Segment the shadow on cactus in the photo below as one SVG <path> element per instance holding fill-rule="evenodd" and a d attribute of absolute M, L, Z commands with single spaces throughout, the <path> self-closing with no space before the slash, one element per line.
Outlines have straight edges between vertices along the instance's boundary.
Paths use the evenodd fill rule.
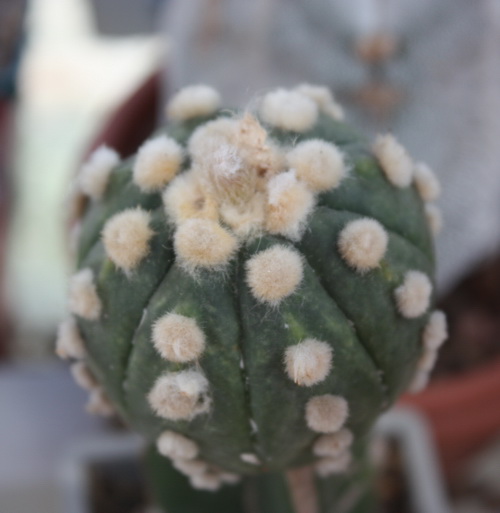
<path fill-rule="evenodd" d="M 169 127 L 143 144 L 136 156 L 123 162 L 106 146 L 96 151 L 83 168 L 76 185 L 74 239 L 79 269 L 70 281 L 70 319 L 61 325 L 56 351 L 63 357 L 79 360 L 72 367 L 76 380 L 90 391 L 89 412 L 118 414 L 151 443 L 150 463 L 159 498 L 169 513 L 226 511 L 296 512 L 371 511 L 366 456 L 367 435 L 374 421 L 406 388 L 423 388 L 447 329 L 442 312 L 432 312 L 434 260 L 432 234 L 440 225 L 439 211 L 430 203 L 439 195 L 439 184 L 425 164 L 414 164 L 402 146 L 390 135 L 379 136 L 372 145 L 342 122 L 342 111 L 326 88 L 304 85 L 293 90 L 275 89 L 245 113 L 221 109 L 218 93 L 207 86 L 188 87 L 177 94 L 168 105 Z"/>

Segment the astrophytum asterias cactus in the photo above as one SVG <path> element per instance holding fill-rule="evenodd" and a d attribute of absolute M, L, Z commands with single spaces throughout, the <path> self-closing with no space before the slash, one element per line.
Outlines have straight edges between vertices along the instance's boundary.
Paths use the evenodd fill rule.
<path fill-rule="evenodd" d="M 70 319 L 60 327 L 58 354 L 79 360 L 73 368 L 77 381 L 91 392 L 89 410 L 108 414 L 112 407 L 199 489 L 215 490 L 244 476 L 307 466 L 315 470 L 314 481 L 328 496 L 331 478 L 349 481 L 350 473 L 359 472 L 359 457 L 371 426 L 405 389 L 423 387 L 447 330 L 443 313 L 432 312 L 434 261 L 432 234 L 440 225 L 438 209 L 428 203 L 439 195 L 439 184 L 427 166 L 415 163 L 392 135 L 382 135 L 372 145 L 342 122 L 342 112 L 326 88 L 304 85 L 292 90 L 278 89 L 267 94 L 245 113 L 221 109 L 219 94 L 208 86 L 189 87 L 175 95 L 168 106 L 169 126 L 144 143 L 135 156 L 120 163 L 117 153 L 103 146 L 93 154 L 78 177 L 77 189 L 86 199 L 75 227 L 78 269 L 70 282 Z"/>

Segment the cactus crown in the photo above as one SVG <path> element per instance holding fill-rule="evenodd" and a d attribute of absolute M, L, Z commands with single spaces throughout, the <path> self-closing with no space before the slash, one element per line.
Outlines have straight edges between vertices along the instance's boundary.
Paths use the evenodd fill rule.
<path fill-rule="evenodd" d="M 61 326 L 58 343 L 59 356 L 86 360 L 75 371 L 78 381 L 92 392 L 89 410 L 109 414 L 112 405 L 134 427 L 156 444 L 160 453 L 172 459 L 177 470 L 189 476 L 194 487 L 212 490 L 238 479 L 238 475 L 313 463 L 321 477 L 348 470 L 352 454 L 378 415 L 413 381 L 413 387 L 422 387 L 430 370 L 429 362 L 446 336 L 446 325 L 441 312 L 430 313 L 432 301 L 433 252 L 429 226 L 437 227 L 425 203 L 436 198 L 440 188 L 430 169 L 414 163 L 392 135 L 379 137 L 372 147 L 341 121 L 342 112 L 326 88 L 304 85 L 292 90 L 277 89 L 263 97 L 256 112 L 236 113 L 219 109 L 220 96 L 208 86 L 187 87 L 171 100 L 168 109 L 172 122 L 166 131 L 145 142 L 134 158 L 118 164 L 115 152 L 103 148 L 83 167 L 78 188 L 88 199 L 79 222 L 78 267 L 70 285 L 70 308 L 74 317 Z"/>

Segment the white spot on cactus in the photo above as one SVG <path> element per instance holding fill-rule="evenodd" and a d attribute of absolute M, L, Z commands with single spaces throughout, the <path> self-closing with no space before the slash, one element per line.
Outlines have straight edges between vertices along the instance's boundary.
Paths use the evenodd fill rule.
<path fill-rule="evenodd" d="M 259 109 L 260 115 L 265 122 L 280 129 L 298 132 L 304 132 L 312 128 L 317 121 L 318 115 L 318 108 L 315 102 L 307 96 L 296 91 L 292 91 L 283 89 L 277 89 L 266 94 L 263 98 Z"/>
<path fill-rule="evenodd" d="M 251 453 L 242 453 L 240 456 L 241 460 L 246 463 L 252 465 L 260 465 L 260 463 L 261 463 L 259 459 L 255 454 Z"/>
<path fill-rule="evenodd" d="M 275 245 L 256 254 L 246 262 L 246 281 L 256 299 L 272 306 L 277 306 L 281 301 L 295 292 L 303 278 L 303 269 L 302 258 L 298 252 L 284 245 Z"/>
<path fill-rule="evenodd" d="M 241 476 L 237 474 L 226 472 L 219 472 L 218 474 L 222 482 L 228 484 L 235 484 L 241 481 Z"/>
<path fill-rule="evenodd" d="M 335 457 L 339 456 L 347 450 L 352 445 L 353 439 L 353 435 L 351 431 L 346 428 L 344 428 L 335 433 L 320 436 L 315 442 L 313 446 L 313 452 L 316 456 L 325 457 Z"/>
<path fill-rule="evenodd" d="M 438 235 L 442 229 L 443 224 L 443 220 L 441 210 L 436 206 L 432 204 L 425 204 L 425 213 L 428 225 L 431 231 L 434 236 Z"/>
<path fill-rule="evenodd" d="M 222 486 L 222 482 L 220 476 L 216 473 L 210 472 L 206 472 L 208 473 L 193 475 L 190 479 L 190 483 L 193 488 L 206 491 L 216 491 Z"/>
<path fill-rule="evenodd" d="M 337 120 L 343 120 L 345 116 L 342 108 L 335 100 L 331 92 L 327 87 L 308 84 L 301 84 L 294 90 L 312 99 L 317 104 L 321 111 Z"/>
<path fill-rule="evenodd" d="M 311 338 L 303 341 L 298 344 L 288 347 L 285 352 L 285 368 L 288 375 L 297 385 L 304 386 L 311 386 L 324 380 L 330 371 L 332 364 L 332 349 L 327 343 Z"/>
<path fill-rule="evenodd" d="M 114 215 L 105 223 L 102 233 L 102 239 L 107 255 L 117 267 L 121 268 L 124 272 L 128 273 L 137 267 L 140 263 L 149 253 L 149 243 L 154 233 L 150 227 L 151 216 L 148 212 L 140 208 L 131 208 Z"/>
<path fill-rule="evenodd" d="M 426 388 L 429 382 L 430 377 L 429 372 L 425 371 L 419 371 L 417 370 L 407 390 L 411 393 L 416 393 L 420 392 Z"/>
<path fill-rule="evenodd" d="M 133 170 L 133 178 L 134 182 L 142 191 L 147 193 L 156 191 L 162 189 L 165 185 L 171 181 L 179 170 L 183 160 L 183 148 L 173 139 L 164 135 L 162 135 L 147 141 L 139 148 Z"/>
<path fill-rule="evenodd" d="M 413 164 L 411 159 L 402 145 L 389 133 L 384 135 L 379 135 L 376 139 L 373 148 L 375 154 L 388 180 L 396 187 L 403 188 L 410 185 L 413 177 Z"/>
<path fill-rule="evenodd" d="M 295 169 L 298 178 L 306 183 L 314 191 L 318 192 L 336 188 L 347 174 L 347 171 L 341 151 L 334 145 L 326 141 L 316 139 L 301 142 L 287 154 L 287 161 L 290 168 Z"/>
<path fill-rule="evenodd" d="M 306 422 L 310 429 L 316 432 L 325 433 L 333 433 L 342 428 L 347 419 L 349 412 L 348 402 L 342 397 L 329 394 L 324 395 L 312 397 L 306 404 Z"/>
<path fill-rule="evenodd" d="M 388 235 L 384 228 L 378 221 L 368 218 L 363 218 L 349 222 L 343 229 L 340 234 L 338 242 L 338 248 L 343 259 L 349 266 L 362 273 L 378 267 L 387 250 L 388 240 Z"/>
<path fill-rule="evenodd" d="M 414 168 L 414 182 L 418 192 L 423 201 L 427 202 L 436 200 L 440 196 L 441 190 L 440 184 L 434 172 L 424 163 L 417 163 Z"/>
<path fill-rule="evenodd" d="M 174 468 L 183 474 L 187 476 L 191 476 L 200 475 L 204 474 L 208 472 L 209 468 L 208 464 L 204 461 L 200 460 L 194 460 L 174 459 L 173 464 Z"/>
<path fill-rule="evenodd" d="M 164 456 L 176 460 L 192 460 L 197 457 L 199 450 L 197 444 L 192 440 L 178 433 L 170 431 L 164 431 L 159 437 L 156 444 L 159 453 Z"/>
<path fill-rule="evenodd" d="M 106 146 L 101 146 L 92 153 L 87 161 L 82 167 L 81 171 L 78 177 L 79 186 L 81 191 L 92 199 L 98 200 L 102 198 L 106 189 L 112 169 L 119 164 L 120 158 L 117 152 Z"/>
<path fill-rule="evenodd" d="M 252 433 L 257 433 L 258 431 L 258 426 L 254 419 L 250 419 L 249 421 Z"/>
<path fill-rule="evenodd" d="M 213 221 L 204 219 L 189 219 L 181 224 L 176 231 L 174 238 L 174 246 L 176 254 L 185 270 L 192 273 L 201 267 L 217 270 L 223 268 L 230 260 L 237 249 L 237 240 L 226 230 L 217 223 Z"/>
<path fill-rule="evenodd" d="M 184 371 L 167 373 L 159 377 L 153 387 L 148 396 L 148 400 L 151 407 L 159 416 L 169 420 L 191 420 L 196 416 L 208 412 L 210 407 L 211 402 L 208 392 L 208 382 L 204 375 L 197 371 L 193 370 L 186 370 Z"/>
<path fill-rule="evenodd" d="M 91 268 L 85 268 L 73 275 L 70 281 L 69 290 L 69 307 L 71 312 L 88 320 L 97 320 L 101 313 L 102 305 L 97 293 L 96 287 L 94 283 L 94 276 Z"/>
<path fill-rule="evenodd" d="M 430 350 L 438 350 L 448 337 L 448 332 L 446 316 L 442 311 L 435 311 L 430 314 L 429 320 L 423 332 L 423 345 Z"/>
<path fill-rule="evenodd" d="M 167 107 L 167 115 L 173 120 L 178 121 L 182 121 L 196 117 L 204 116 L 208 116 L 216 112 L 220 105 L 221 101 L 219 93 L 212 87 L 205 85 L 193 85 L 181 89 L 170 101 Z"/>
<path fill-rule="evenodd" d="M 424 348 L 424 350 L 418 361 L 417 366 L 418 371 L 431 372 L 437 360 L 438 352 L 435 350 Z"/>
<path fill-rule="evenodd" d="M 65 359 L 72 358 L 77 359 L 81 359 L 86 356 L 86 352 L 84 342 L 80 334 L 76 321 L 73 317 L 70 317 L 59 324 L 56 342 L 56 353 L 60 358 Z"/>
<path fill-rule="evenodd" d="M 194 319 L 181 315 L 173 313 L 168 313 L 157 320 L 154 324 L 152 334 L 153 344 L 162 357 L 173 362 L 188 362 L 197 359 L 202 353 L 205 347 L 205 338 L 203 333 Z"/>
<path fill-rule="evenodd" d="M 420 271 L 413 270 L 406 273 L 402 285 L 395 290 L 395 297 L 398 310 L 402 316 L 410 319 L 420 317 L 429 307 L 432 290 L 432 285 L 428 277 Z"/>
<path fill-rule="evenodd" d="M 79 386 L 85 390 L 90 391 L 97 387 L 97 382 L 94 376 L 88 367 L 86 363 L 82 362 L 77 362 L 72 364 L 70 369 L 73 377 L 78 386 Z"/>
<path fill-rule="evenodd" d="M 276 175 L 268 182 L 268 203 L 266 215 L 266 228 L 268 232 L 285 236 L 293 240 L 299 240 L 306 226 L 306 221 L 307 217 L 311 212 L 314 206 L 314 196 L 308 188 L 302 183 L 297 181 L 294 169 L 290 171 Z"/>
<path fill-rule="evenodd" d="M 346 472 L 351 464 L 352 460 L 351 453 L 347 451 L 334 458 L 324 458 L 320 460 L 315 464 L 315 468 L 316 472 L 320 477 L 324 478 L 332 475 Z"/>
<path fill-rule="evenodd" d="M 188 142 L 188 149 L 192 159 L 198 162 L 209 156 L 222 140 L 226 143 L 233 140 L 234 135 L 238 130 L 238 120 L 231 118 L 221 117 L 199 126 L 192 134 Z"/>
<path fill-rule="evenodd" d="M 106 417 L 112 416 L 115 412 L 113 407 L 111 403 L 103 389 L 99 387 L 92 389 L 90 394 L 89 399 L 86 405 L 86 411 L 91 414 L 96 415 L 100 415 Z"/>

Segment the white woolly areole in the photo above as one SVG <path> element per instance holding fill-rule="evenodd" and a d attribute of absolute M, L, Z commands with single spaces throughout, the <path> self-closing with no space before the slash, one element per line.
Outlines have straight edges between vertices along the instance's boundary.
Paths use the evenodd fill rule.
<path fill-rule="evenodd" d="M 313 193 L 302 183 L 297 181 L 294 169 L 274 176 L 268 183 L 268 206 L 266 214 L 266 229 L 269 233 L 282 235 L 293 240 L 300 240 L 303 232 L 306 226 L 307 217 L 311 212 L 314 206 L 315 199 Z"/>
<path fill-rule="evenodd" d="M 190 479 L 190 483 L 193 488 L 206 491 L 217 491 L 222 485 L 222 481 L 220 476 L 218 473 L 210 472 L 206 472 L 208 473 L 193 475 Z"/>
<path fill-rule="evenodd" d="M 429 308 L 432 289 L 432 285 L 430 280 L 427 275 L 419 271 L 413 270 L 406 273 L 402 285 L 395 290 L 395 297 L 398 310 L 403 317 L 410 318 L 416 318 L 422 315 Z"/>
<path fill-rule="evenodd" d="M 148 254 L 150 250 L 149 243 L 154 233 L 150 226 L 151 217 L 148 212 L 140 208 L 131 208 L 114 215 L 105 223 L 102 233 L 102 239 L 107 256 L 112 260 L 114 264 L 125 272 L 129 272 L 136 268 L 140 263 Z"/>
<path fill-rule="evenodd" d="M 442 311 L 436 310 L 430 314 L 428 322 L 423 331 L 423 345 L 430 350 L 438 350 L 448 337 L 448 330 L 446 316 Z"/>
<path fill-rule="evenodd" d="M 199 460 L 187 460 L 178 458 L 173 460 L 173 464 L 174 468 L 183 474 L 187 476 L 193 476 L 203 474 L 209 471 L 209 465 L 205 461 Z"/>
<path fill-rule="evenodd" d="M 72 364 L 70 370 L 73 377 L 77 385 L 85 390 L 90 391 L 97 387 L 97 382 L 94 376 L 88 367 L 86 363 L 82 362 L 77 362 Z"/>
<path fill-rule="evenodd" d="M 352 444 L 354 438 L 352 432 L 346 428 L 344 428 L 335 433 L 320 436 L 314 443 L 313 450 L 314 455 L 322 457 L 337 457 L 346 451 Z"/>
<path fill-rule="evenodd" d="M 148 400 L 151 407 L 159 416 L 169 420 L 190 420 L 199 415 L 208 412 L 210 407 L 211 402 L 208 392 L 209 385 L 205 376 L 199 372 L 194 370 L 186 370 L 184 371 L 167 373 L 159 377 L 153 387 L 148 396 Z"/>
<path fill-rule="evenodd" d="M 306 404 L 306 421 L 309 428 L 315 432 L 326 433 L 333 433 L 342 428 L 347 419 L 349 412 L 348 402 L 342 397 L 329 394 L 324 395 L 312 397 Z"/>
<path fill-rule="evenodd" d="M 56 342 L 56 353 L 60 358 L 65 359 L 73 358 L 76 359 L 83 359 L 86 355 L 85 345 L 79 331 L 76 321 L 73 317 L 70 317 L 59 324 Z"/>
<path fill-rule="evenodd" d="M 69 289 L 69 307 L 71 312 L 88 320 L 97 320 L 101 315 L 102 305 L 97 293 L 96 287 L 94 283 L 94 276 L 91 268 L 85 268 L 74 274 L 70 280 Z"/>
<path fill-rule="evenodd" d="M 231 484 L 235 484 L 241 481 L 241 476 L 237 474 L 226 472 L 219 472 L 218 474 L 220 478 L 223 483 Z"/>
<path fill-rule="evenodd" d="M 191 460 L 197 457 L 199 452 L 198 445 L 190 439 L 180 434 L 170 431 L 165 431 L 158 437 L 156 445 L 159 453 L 164 456 L 176 460 Z"/>
<path fill-rule="evenodd" d="M 321 111 L 337 120 L 343 120 L 345 116 L 342 108 L 335 100 L 331 92 L 327 87 L 304 83 L 295 88 L 296 91 L 312 99 L 320 107 Z"/>
<path fill-rule="evenodd" d="M 343 259 L 349 266 L 362 273 L 378 267 L 387 250 L 388 242 L 388 234 L 382 225 L 376 220 L 369 218 L 363 218 L 349 222 L 342 230 L 339 236 L 338 243 L 338 249 Z"/>
<path fill-rule="evenodd" d="M 102 198 L 105 192 L 109 179 L 110 174 L 113 168 L 119 164 L 120 158 L 117 152 L 106 146 L 101 146 L 92 153 L 87 161 L 82 167 L 78 179 L 80 190 L 85 194 L 94 200 L 98 200 Z"/>
<path fill-rule="evenodd" d="M 256 454 L 250 453 L 243 453 L 240 455 L 240 459 L 244 462 L 248 464 L 255 465 L 260 465 L 260 461 Z"/>
<path fill-rule="evenodd" d="M 115 413 L 112 405 L 103 389 L 99 387 L 92 389 L 90 394 L 89 399 L 86 405 L 86 411 L 93 415 L 98 415 L 106 417 L 112 416 Z"/>
<path fill-rule="evenodd" d="M 227 264 L 237 249 L 238 244 L 236 238 L 214 221 L 203 219 L 189 219 L 181 224 L 176 231 L 174 238 L 174 246 L 176 255 L 180 260 L 184 268 L 189 272 L 193 272 L 199 267 L 219 269 Z"/>
<path fill-rule="evenodd" d="M 318 117 L 318 108 L 315 102 L 308 97 L 296 91 L 292 91 L 283 89 L 278 89 L 268 93 L 264 96 L 260 105 L 259 112 L 264 122 L 281 129 L 299 132 L 304 132 L 312 128 L 317 121 Z"/>
<path fill-rule="evenodd" d="M 423 352 L 420 357 L 418 361 L 417 366 L 418 371 L 431 372 L 437 360 L 438 354 L 437 350 L 432 349 L 424 348 Z"/>
<path fill-rule="evenodd" d="M 283 245 L 276 245 L 268 249 L 261 251 L 250 258 L 246 263 L 246 281 L 256 299 L 272 306 L 276 306 L 285 298 L 295 292 L 303 278 L 303 265 L 301 256 L 298 252 Z"/>
<path fill-rule="evenodd" d="M 438 235 L 442 229 L 443 225 L 443 220 L 441 210 L 436 206 L 432 204 L 425 204 L 425 213 L 428 224 L 431 231 L 434 236 Z"/>
<path fill-rule="evenodd" d="M 429 382 L 430 376 L 429 372 L 421 370 L 417 370 L 408 388 L 408 392 L 412 393 L 416 393 L 420 392 L 426 388 Z"/>
<path fill-rule="evenodd" d="M 164 359 L 174 362 L 188 362 L 197 359 L 202 353 L 205 347 L 205 336 L 194 319 L 181 315 L 173 313 L 169 313 L 156 320 L 153 327 L 152 334 L 153 343 L 156 349 Z"/>
<path fill-rule="evenodd" d="M 437 200 L 441 192 L 441 187 L 438 179 L 432 170 L 424 163 L 417 163 L 414 168 L 414 182 L 418 192 L 423 201 L 428 202 Z"/>
<path fill-rule="evenodd" d="M 409 186 L 411 184 L 413 176 L 413 164 L 411 159 L 402 145 L 390 134 L 385 134 L 377 137 L 373 146 L 373 150 L 387 178 L 394 186 L 402 188 Z"/>
<path fill-rule="evenodd" d="M 286 371 L 290 379 L 300 386 L 311 386 L 324 380 L 327 376 L 332 366 L 332 349 L 327 343 L 311 338 L 303 341 L 286 349 L 284 358 Z"/>
<path fill-rule="evenodd" d="M 312 139 L 300 143 L 287 154 L 287 160 L 289 167 L 295 170 L 298 178 L 306 183 L 314 192 L 325 191 L 337 187 L 343 178 L 347 175 L 347 171 L 342 153 L 334 144 L 318 139 Z"/>
<path fill-rule="evenodd" d="M 133 169 L 133 181 L 142 191 L 147 193 L 156 191 L 161 189 L 172 180 L 179 170 L 184 156 L 182 147 L 173 139 L 164 135 L 162 135 L 147 141 L 139 148 Z"/>
<path fill-rule="evenodd" d="M 192 85 L 184 88 L 174 95 L 167 106 L 167 114 L 172 120 L 179 121 L 183 121 L 192 118 L 202 116 L 207 116 L 212 114 L 219 108 L 221 101 L 219 93 L 212 87 L 205 85 Z"/>
<path fill-rule="evenodd" d="M 329 476 L 335 474 L 343 473 L 347 471 L 352 461 L 352 456 L 349 452 L 345 452 L 334 458 L 324 458 L 320 460 L 315 464 L 315 468 L 316 472 L 319 476 L 324 478 Z"/>

